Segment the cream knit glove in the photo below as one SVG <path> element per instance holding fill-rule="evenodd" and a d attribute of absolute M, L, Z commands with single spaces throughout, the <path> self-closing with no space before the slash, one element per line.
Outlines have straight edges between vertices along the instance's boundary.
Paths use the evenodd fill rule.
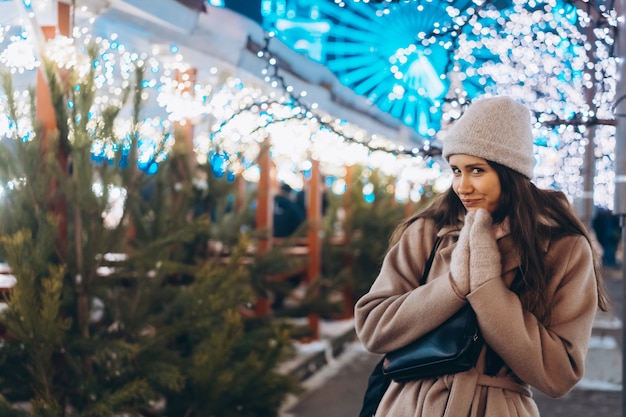
<path fill-rule="evenodd" d="M 469 273 L 470 269 L 470 233 L 474 219 L 475 211 L 470 211 L 466 214 L 463 226 L 460 233 L 459 238 L 451 255 L 450 268 L 450 276 L 452 285 L 458 295 L 463 299 L 469 293 L 470 289 Z"/>
<path fill-rule="evenodd" d="M 492 218 L 490 213 L 483 209 L 478 209 L 476 213 L 472 226 L 470 237 L 470 246 L 471 250 L 470 259 L 470 290 L 473 291 L 489 280 L 501 277 L 501 257 L 492 226 Z"/>

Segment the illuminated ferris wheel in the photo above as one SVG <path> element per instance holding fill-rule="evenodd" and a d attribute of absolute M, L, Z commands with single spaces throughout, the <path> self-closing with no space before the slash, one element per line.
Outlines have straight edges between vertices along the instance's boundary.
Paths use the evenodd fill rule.
<path fill-rule="evenodd" d="M 456 66 L 463 65 L 462 61 L 455 61 L 454 54 L 458 40 L 475 11 L 475 4 L 470 0 L 418 1 L 391 3 L 387 2 L 367 3 L 359 1 L 341 2 L 320 1 L 314 2 L 321 17 L 333 21 L 324 44 L 326 66 L 337 75 L 340 82 L 366 98 L 382 110 L 390 114 L 426 137 L 433 136 L 439 127 L 443 102 L 450 87 L 449 73 Z"/>
<path fill-rule="evenodd" d="M 451 107 L 457 109 L 464 101 L 497 89 L 499 93 L 544 97 L 564 105 L 549 104 L 549 109 L 561 108 L 571 101 L 569 90 L 579 88 L 582 77 L 581 64 L 586 58 L 583 37 L 577 35 L 580 11 L 566 0 L 525 2 L 521 0 L 502 0 L 483 2 L 471 0 L 406 0 L 398 1 L 376 0 L 262 0 L 266 26 L 276 30 L 280 38 L 294 49 L 327 66 L 341 83 L 425 137 L 433 137 L 441 129 L 443 117 L 458 117 L 458 111 L 450 112 Z M 532 90 L 523 95 L 520 90 Z"/>

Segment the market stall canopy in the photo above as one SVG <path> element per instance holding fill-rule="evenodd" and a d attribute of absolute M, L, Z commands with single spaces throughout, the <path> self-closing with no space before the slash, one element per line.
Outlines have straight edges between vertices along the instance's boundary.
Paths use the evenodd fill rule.
<path fill-rule="evenodd" d="M 266 42 L 267 34 L 257 22 L 226 8 L 211 8 L 206 12 L 202 11 L 198 2 L 180 2 L 172 0 L 161 0 L 157 8 L 151 0 L 112 0 L 107 2 L 95 0 L 78 0 L 76 7 L 76 22 L 93 19 L 93 29 L 96 35 L 107 36 L 113 33 L 137 50 L 154 50 L 158 45 L 166 49 L 175 44 L 190 63 L 201 71 L 213 65 L 228 66 L 245 73 L 250 77 L 261 79 L 263 69 L 268 63 L 257 54 Z M 364 97 L 355 93 L 350 87 L 340 83 L 335 74 L 322 64 L 314 62 L 290 48 L 276 38 L 272 43 L 272 53 L 278 60 L 278 64 L 287 83 L 296 91 L 307 91 L 306 103 L 316 103 L 317 108 L 336 117 L 357 125 L 369 132 L 389 138 L 399 146 L 410 148 L 421 145 L 423 138 L 391 115 L 374 106 Z"/>

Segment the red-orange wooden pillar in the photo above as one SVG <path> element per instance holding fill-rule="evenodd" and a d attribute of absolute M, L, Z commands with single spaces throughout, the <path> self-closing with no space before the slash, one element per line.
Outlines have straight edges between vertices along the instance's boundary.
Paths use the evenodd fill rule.
<path fill-rule="evenodd" d="M 272 189 L 273 180 L 272 175 L 273 166 L 270 154 L 270 142 L 268 136 L 262 144 L 258 160 L 260 171 L 257 194 L 257 205 L 255 214 L 256 228 L 265 232 L 258 240 L 257 254 L 261 255 L 271 250 L 273 243 L 273 209 L 274 201 Z M 265 297 L 259 296 L 256 302 L 255 309 L 256 314 L 261 315 L 267 315 L 270 311 L 270 301 Z"/>
<path fill-rule="evenodd" d="M 69 138 L 58 138 L 57 148 L 52 148 L 51 138 L 58 133 L 56 114 L 45 68 L 41 65 L 37 71 L 37 77 L 35 97 L 36 117 L 40 124 L 41 146 L 41 152 L 46 156 L 53 153 L 62 172 L 69 176 L 69 156 L 67 146 L 64 142 Z M 48 187 L 52 198 L 50 210 L 58 218 L 57 247 L 61 258 L 67 257 L 68 227 L 68 206 L 67 199 L 63 195 L 55 196 L 58 186 L 57 182 L 53 179 Z M 45 24 L 40 26 L 44 41 L 50 40 L 59 35 L 71 37 L 71 5 L 60 1 L 55 4 L 57 11 L 57 19 L 56 24 Z M 89 309 L 88 300 L 82 283 L 76 283 L 76 290 L 78 294 L 77 301 L 77 311 L 81 332 L 84 336 L 88 335 L 89 329 L 88 325 Z M 80 251 L 76 256 L 80 266 L 82 259 Z M 89 360 L 84 357 L 85 365 L 89 367 Z M 44 19 L 49 16 L 35 16 Z M 77 251 L 81 249 L 79 244 Z M 78 225 L 75 230 L 79 230 Z"/>
<path fill-rule="evenodd" d="M 46 74 L 44 67 L 39 67 L 37 71 L 36 92 L 35 102 L 36 110 L 36 117 L 41 126 L 41 149 L 44 154 L 54 152 L 61 169 L 66 173 L 68 166 L 68 157 L 67 150 L 60 146 L 55 149 L 51 149 L 50 138 L 57 133 L 56 112 L 54 108 Z M 57 34 L 69 37 L 71 32 L 70 21 L 70 5 L 62 2 L 57 2 L 57 20 L 56 25 L 41 25 L 40 28 L 45 41 L 55 38 Z M 58 245 L 63 257 L 65 253 L 67 246 L 67 202 L 62 198 L 56 198 L 52 203 L 51 211 L 59 218 Z M 50 183 L 50 190 L 52 194 L 57 190 L 57 183 Z"/>
<path fill-rule="evenodd" d="M 179 155 L 183 156 L 176 161 L 176 172 L 179 177 L 178 180 L 184 181 L 191 180 L 195 173 L 197 162 L 193 141 L 194 133 L 194 127 L 192 121 L 188 119 L 185 119 L 174 122 L 174 131 L 175 147 Z M 190 68 L 183 71 L 178 69 L 175 71 L 175 79 L 177 83 L 177 92 L 184 99 L 192 99 L 194 92 L 194 87 L 197 76 L 197 72 L 195 68 Z M 193 217 L 193 210 L 190 210 L 187 215 L 188 220 Z"/>
<path fill-rule="evenodd" d="M 345 228 L 345 224 L 347 220 L 352 213 L 352 204 L 351 197 L 352 189 L 354 186 L 354 165 L 350 165 L 345 168 L 346 170 L 344 180 L 346 187 L 342 200 L 342 207 L 344 211 L 344 224 L 342 225 L 344 232 L 344 243 L 347 236 Z"/>
<path fill-rule="evenodd" d="M 352 203 L 352 192 L 354 185 L 354 165 L 350 165 L 346 167 L 344 179 L 346 187 L 342 200 L 342 207 L 344 211 L 344 220 L 342 225 L 343 233 L 343 238 L 341 244 L 345 245 L 349 243 L 349 230 L 346 230 L 346 224 L 353 212 Z M 348 285 L 344 285 L 344 288 L 341 289 L 343 301 L 343 318 L 349 318 L 353 316 L 354 310 L 355 296 L 354 289 Z M 349 254 L 344 255 L 344 261 L 346 265 L 350 265 L 353 261 L 353 256 Z"/>
<path fill-rule="evenodd" d="M 320 169 L 320 165 L 318 160 L 313 159 L 312 162 L 311 176 L 309 180 L 308 194 L 307 218 L 309 225 L 307 236 L 307 244 L 309 252 L 309 256 L 306 274 L 307 283 L 312 286 L 319 277 L 321 273 L 321 241 L 320 234 L 322 215 L 322 189 Z M 309 325 L 312 333 L 312 338 L 316 340 L 320 338 L 319 323 L 319 316 L 316 314 L 310 314 L 308 318 Z"/>
<path fill-rule="evenodd" d="M 49 140 L 49 135 L 57 129 L 55 114 L 44 68 L 40 67 L 37 71 L 36 104 L 36 110 L 37 118 L 42 125 L 44 132 L 45 138 Z M 58 34 L 64 36 L 69 37 L 71 33 L 70 20 L 70 5 L 62 2 L 57 2 L 57 25 L 44 25 L 40 26 L 41 31 L 45 41 L 55 38 Z"/>
<path fill-rule="evenodd" d="M 44 152 L 51 151 L 49 141 L 51 136 L 57 131 L 56 114 L 52 101 L 51 93 L 48 85 L 48 81 L 43 67 L 39 67 L 37 71 L 36 98 L 35 99 L 37 120 L 41 123 L 42 133 L 42 146 Z M 59 34 L 63 36 L 69 37 L 71 32 L 70 23 L 70 5 L 59 1 L 57 5 L 58 10 L 57 21 L 57 25 L 42 25 L 40 28 L 45 41 L 55 38 Z M 58 154 L 59 159 L 67 165 L 67 155 L 62 155 Z"/>

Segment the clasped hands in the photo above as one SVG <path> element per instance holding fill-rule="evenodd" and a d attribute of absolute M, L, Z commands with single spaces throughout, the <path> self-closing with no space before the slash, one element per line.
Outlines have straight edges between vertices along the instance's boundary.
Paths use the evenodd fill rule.
<path fill-rule="evenodd" d="M 467 211 L 464 225 L 461 230 L 457 244 L 451 255 L 450 271 L 453 284 L 456 288 L 458 294 L 463 297 L 489 280 L 501 277 L 501 257 L 494 232 L 491 214 L 485 209 Z"/>

